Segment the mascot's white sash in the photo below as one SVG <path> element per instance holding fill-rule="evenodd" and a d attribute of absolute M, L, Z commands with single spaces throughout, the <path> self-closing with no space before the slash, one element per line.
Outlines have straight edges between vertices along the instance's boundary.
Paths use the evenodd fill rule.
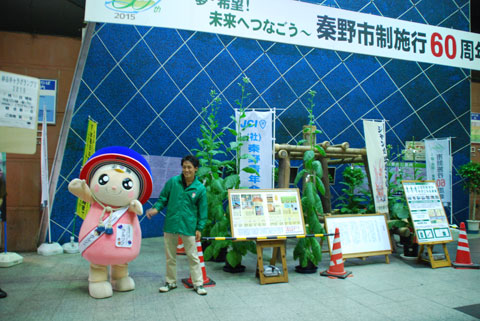
<path fill-rule="evenodd" d="M 80 253 L 82 253 L 91 245 L 102 236 L 105 232 L 98 233 L 95 228 L 91 231 L 85 236 L 79 244 L 79 249 Z M 109 216 L 110 224 L 113 226 L 123 215 L 128 209 L 128 207 L 126 207 L 118 210 L 112 213 L 110 218 Z"/>

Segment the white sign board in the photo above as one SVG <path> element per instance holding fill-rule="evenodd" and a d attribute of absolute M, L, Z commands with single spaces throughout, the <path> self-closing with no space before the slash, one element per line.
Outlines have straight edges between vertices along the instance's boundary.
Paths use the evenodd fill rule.
<path fill-rule="evenodd" d="M 438 243 L 448 242 L 453 240 L 450 231 L 448 222 L 435 181 L 402 181 L 405 194 L 416 234 L 417 243 L 421 244 Z"/>
<path fill-rule="evenodd" d="M 278 236 L 299 235 L 306 235 L 300 196 L 298 189 L 279 189 L 261 190 L 239 189 L 237 190 L 230 190 L 228 195 L 230 214 L 232 237 L 239 237 Z"/>
<path fill-rule="evenodd" d="M 306 2 L 290 0 L 245 0 L 227 1 L 189 0 L 131 0 L 127 1 L 105 0 L 86 0 L 85 21 L 151 26 L 198 31 L 319 48 L 399 59 L 423 62 L 470 69 L 480 70 L 480 59 L 477 52 L 480 41 L 480 35 L 473 33 L 396 19 L 370 14 L 354 12 Z"/>
<path fill-rule="evenodd" d="M 360 257 L 391 254 L 392 250 L 385 214 L 364 214 L 362 215 L 347 215 L 325 216 L 325 226 L 327 233 L 335 233 L 336 228 L 339 228 L 342 255 L 344 258 L 355 257 Z M 334 236 L 329 236 L 328 240 L 330 252 L 332 251 Z"/>
<path fill-rule="evenodd" d="M 39 79 L 31 77 L 0 71 L 0 152 L 28 154 L 34 154 L 36 150 L 37 140 L 37 124 L 38 104 L 40 83 Z"/>

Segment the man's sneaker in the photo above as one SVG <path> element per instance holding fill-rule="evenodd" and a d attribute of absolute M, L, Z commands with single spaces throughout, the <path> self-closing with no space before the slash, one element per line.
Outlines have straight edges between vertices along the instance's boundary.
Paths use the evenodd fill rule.
<path fill-rule="evenodd" d="M 195 290 L 197 294 L 202 295 L 206 295 L 207 293 L 207 292 L 204 288 L 203 286 L 195 286 L 194 288 L 194 292 Z"/>
<path fill-rule="evenodd" d="M 167 292 L 176 288 L 177 288 L 177 287 L 176 283 L 165 283 L 165 285 L 159 288 L 159 292 L 163 292 L 161 293 Z"/>

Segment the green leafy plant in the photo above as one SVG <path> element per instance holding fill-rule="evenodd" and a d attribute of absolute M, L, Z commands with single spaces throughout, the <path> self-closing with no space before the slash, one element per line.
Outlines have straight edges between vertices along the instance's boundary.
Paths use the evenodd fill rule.
<path fill-rule="evenodd" d="M 218 130 L 219 125 L 217 120 L 217 116 L 221 103 L 221 99 L 213 89 L 210 92 L 211 101 L 202 109 L 202 114 L 207 116 L 206 120 L 207 124 L 200 125 L 200 129 L 202 134 L 202 138 L 197 138 L 200 149 L 192 149 L 196 152 L 196 156 L 199 160 L 200 166 L 196 176 L 202 181 L 206 188 L 207 193 L 208 213 L 208 217 L 206 225 L 202 233 L 203 236 L 210 236 L 212 228 L 216 221 L 221 220 L 224 215 L 224 211 L 223 206 L 224 200 L 227 196 L 225 186 L 225 182 L 222 176 L 222 169 L 225 163 L 216 159 L 220 155 L 226 155 L 225 151 L 221 149 L 224 145 L 221 139 L 225 132 Z"/>
<path fill-rule="evenodd" d="M 235 137 L 235 141 L 230 142 L 226 150 L 236 155 L 235 159 L 218 163 L 226 174 L 224 179 L 220 177 L 213 182 L 212 188 L 215 195 L 214 202 L 215 200 L 214 218 L 213 225 L 210 230 L 210 235 L 218 237 L 231 237 L 230 224 L 230 216 L 227 209 L 225 211 L 225 205 L 228 194 L 228 189 L 236 189 L 240 188 L 240 170 L 249 173 L 259 175 L 257 171 L 251 167 L 240 168 L 240 160 L 249 158 L 254 159 L 251 155 L 241 153 L 242 146 L 248 141 L 248 137 L 243 132 L 247 129 L 239 127 L 239 123 L 246 117 L 244 103 L 249 94 L 246 92 L 245 87 L 249 82 L 248 78 L 244 77 L 239 85 L 241 88 L 241 98 L 235 102 L 239 108 L 239 121 L 234 116 L 230 116 L 236 128 L 222 128 L 228 131 Z M 241 264 L 243 256 L 249 252 L 256 253 L 256 248 L 254 242 L 250 241 L 242 242 L 233 242 L 230 240 L 224 240 L 220 241 L 214 241 L 205 249 L 204 256 L 205 260 L 209 260 L 213 257 L 217 257 L 222 249 L 227 248 L 226 263 L 234 268 Z"/>
<path fill-rule="evenodd" d="M 462 165 L 458 170 L 458 175 L 462 178 L 463 182 L 463 188 L 473 194 L 473 204 L 472 209 L 470 213 L 470 220 L 475 220 L 476 216 L 476 203 L 477 195 L 480 191 L 480 164 L 478 163 L 470 162 Z"/>
<path fill-rule="evenodd" d="M 400 167 L 397 172 L 397 169 L 393 164 L 392 159 L 394 156 L 392 152 L 392 146 L 387 144 L 387 165 L 386 165 L 388 176 L 387 180 L 388 194 L 388 202 L 390 219 L 388 228 L 398 228 L 408 226 L 410 225 L 408 220 L 410 217 L 401 181 L 404 180 L 404 174 Z"/>
<path fill-rule="evenodd" d="M 300 141 L 299 145 L 308 142 L 310 149 L 303 154 L 304 167 L 296 176 L 294 183 L 296 186 L 302 179 L 304 183 L 304 188 L 301 200 L 307 234 L 321 234 L 325 232 L 323 226 L 320 224 L 318 216 L 323 214 L 323 206 L 319 194 L 325 195 L 325 187 L 322 181 L 323 173 L 323 169 L 320 161 L 315 160 L 315 151 L 321 155 L 326 156 L 324 149 L 320 146 L 314 144 L 314 140 L 312 136 L 321 133 L 313 127 L 314 122 L 313 111 L 314 104 L 313 100 L 316 94 L 312 89 L 309 93 L 309 105 L 307 109 L 309 113 L 309 125 L 304 127 L 303 131 L 305 135 L 310 136 L 310 139 Z M 294 260 L 299 259 L 300 266 L 304 268 L 307 267 L 309 262 L 316 267 L 321 260 L 322 256 L 321 246 L 319 242 L 316 238 L 310 237 L 309 238 L 299 239 L 293 252 Z"/>
<path fill-rule="evenodd" d="M 355 167 L 352 165 L 345 168 L 343 172 L 343 181 L 339 183 L 345 186 L 342 190 L 343 194 L 337 199 L 341 202 L 337 204 L 337 208 L 341 214 L 363 214 L 367 212 L 366 202 L 367 204 L 368 200 L 364 197 L 365 193 L 357 192 L 363 183 L 364 177 L 363 171 L 359 167 Z"/>

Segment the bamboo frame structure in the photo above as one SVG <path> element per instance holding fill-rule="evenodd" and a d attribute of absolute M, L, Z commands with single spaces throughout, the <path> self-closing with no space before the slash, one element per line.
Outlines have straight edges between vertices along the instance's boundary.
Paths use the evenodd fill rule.
<path fill-rule="evenodd" d="M 370 192 L 372 192 L 371 177 L 368 166 L 366 148 L 351 148 L 348 142 L 332 146 L 327 140 L 317 145 L 315 142 L 315 137 L 313 135 L 314 145 L 322 147 L 327 155 L 323 156 L 315 150 L 315 158 L 321 162 L 323 170 L 323 174 L 322 181 L 325 187 L 326 193 L 321 198 L 325 213 L 330 213 L 332 209 L 331 204 L 330 185 L 328 175 L 328 166 L 333 165 L 357 163 L 364 163 L 368 180 Z M 308 145 L 298 146 L 300 145 L 279 144 L 275 144 L 275 156 L 279 161 L 278 188 L 288 188 L 290 183 L 290 160 L 302 160 L 305 152 L 311 149 L 309 142 Z M 310 134 L 305 135 L 304 130 L 304 138 L 310 139 Z"/>

